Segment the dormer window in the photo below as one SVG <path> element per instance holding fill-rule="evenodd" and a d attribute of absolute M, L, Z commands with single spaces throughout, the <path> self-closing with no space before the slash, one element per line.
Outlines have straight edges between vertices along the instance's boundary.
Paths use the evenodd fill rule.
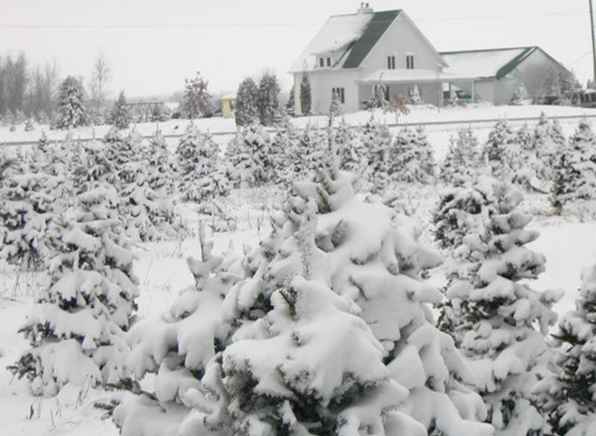
<path fill-rule="evenodd" d="M 395 70 L 396 68 L 396 60 L 395 56 L 388 56 L 387 59 L 387 69 L 391 70 Z"/>
<path fill-rule="evenodd" d="M 409 69 L 413 69 L 415 68 L 414 59 L 414 55 L 412 54 L 410 54 L 406 56 L 406 68 Z"/>
<path fill-rule="evenodd" d="M 327 67 L 331 67 L 331 57 L 327 57 L 326 60 L 327 63 Z"/>

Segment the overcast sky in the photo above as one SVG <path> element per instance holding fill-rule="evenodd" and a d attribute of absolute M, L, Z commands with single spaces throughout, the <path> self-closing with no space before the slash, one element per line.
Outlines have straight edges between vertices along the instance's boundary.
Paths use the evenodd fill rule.
<path fill-rule="evenodd" d="M 207 77 L 212 91 L 234 91 L 242 78 L 248 75 L 256 76 L 266 69 L 276 71 L 285 87 L 290 85 L 290 76 L 286 73 L 293 61 L 330 14 L 355 12 L 361 1 L 343 0 L 222 0 L 0 0 L 0 53 L 25 51 L 29 58 L 39 62 L 56 59 L 62 75 L 71 74 L 89 77 L 92 63 L 100 50 L 105 53 L 113 69 L 112 93 L 123 88 L 129 96 L 169 93 L 181 88 L 184 78 L 199 70 Z M 591 75 L 591 51 L 588 6 L 588 0 L 378 0 L 370 2 L 375 10 L 403 8 L 439 50 L 451 50 L 526 45 L 538 45 L 576 72 L 582 82 Z"/>

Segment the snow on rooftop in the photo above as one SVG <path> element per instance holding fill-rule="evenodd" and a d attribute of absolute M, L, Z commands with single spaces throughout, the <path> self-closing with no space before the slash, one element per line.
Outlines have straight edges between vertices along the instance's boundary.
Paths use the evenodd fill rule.
<path fill-rule="evenodd" d="M 454 52 L 441 53 L 441 55 L 448 65 L 444 72 L 458 76 L 479 77 L 494 77 L 501 68 L 523 52 L 527 48 L 515 48 L 513 49 L 491 50 L 480 51 Z"/>
<path fill-rule="evenodd" d="M 319 54 L 332 52 L 347 48 L 353 42 L 360 38 L 365 30 L 366 26 L 374 15 L 370 13 L 358 13 L 354 14 L 331 16 L 322 28 L 294 63 L 290 71 L 307 71 L 315 68 L 316 62 L 316 55 Z"/>

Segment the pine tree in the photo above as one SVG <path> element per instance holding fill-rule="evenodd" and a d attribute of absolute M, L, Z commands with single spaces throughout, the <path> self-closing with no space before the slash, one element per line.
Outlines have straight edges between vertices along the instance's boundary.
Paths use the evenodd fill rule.
<path fill-rule="evenodd" d="M 565 314 L 560 321 L 556 331 L 553 335 L 556 341 L 556 353 L 553 360 L 553 371 L 542 380 L 535 389 L 538 403 L 550 422 L 554 434 L 571 436 L 592 435 L 596 426 L 596 402 L 594 398 L 594 389 L 596 366 L 596 358 L 593 351 L 596 298 L 596 266 L 584 270 L 578 295 L 576 301 L 576 309 Z"/>
<path fill-rule="evenodd" d="M 368 150 L 363 141 L 363 134 L 362 129 L 349 125 L 343 120 L 333 129 L 334 141 L 339 158 L 339 165 L 342 170 L 350 171 L 360 178 L 366 177 L 368 170 Z"/>
<path fill-rule="evenodd" d="M 293 140 L 289 150 L 289 157 L 291 170 L 291 179 L 295 181 L 309 176 L 317 169 L 323 159 L 329 155 L 327 148 L 328 142 L 325 133 L 321 130 L 317 129 L 309 124 L 299 133 L 292 137 Z"/>
<path fill-rule="evenodd" d="M 65 200 L 59 196 L 66 181 L 64 177 L 55 177 L 39 170 L 34 172 L 25 167 L 18 167 L 16 165 L 3 172 L 3 177 L 0 181 L 0 238 L 0 259 L 23 270 L 39 270 L 44 266 L 49 254 L 47 231 L 51 221 L 55 218 L 55 214 Z"/>
<path fill-rule="evenodd" d="M 89 122 L 85 102 L 85 98 L 83 86 L 79 80 L 72 76 L 68 76 L 62 83 L 58 91 L 57 111 L 56 128 L 61 129 L 69 129 L 81 126 L 86 126 Z"/>
<path fill-rule="evenodd" d="M 240 130 L 228 146 L 226 150 L 226 160 L 230 163 L 233 168 L 230 178 L 234 180 L 236 185 L 243 187 L 256 187 L 270 182 L 276 178 L 276 176 L 271 154 L 271 137 L 261 126 L 254 124 Z"/>
<path fill-rule="evenodd" d="M 209 135 L 201 133 L 191 122 L 179 143 L 176 152 L 179 181 L 179 190 L 184 200 L 200 203 L 206 202 L 228 194 L 230 187 L 219 158 L 219 148 Z"/>
<path fill-rule="evenodd" d="M 258 92 L 258 106 L 260 123 L 264 126 L 270 126 L 274 124 L 274 122 L 278 115 L 280 109 L 279 104 L 279 98 L 280 88 L 276 76 L 266 72 L 260 80 Z"/>
<path fill-rule="evenodd" d="M 197 314 L 196 321 L 188 321 L 184 337 L 176 323 L 164 333 L 142 332 L 133 352 L 140 368 L 160 369 L 154 397 L 143 395 L 125 402 L 114 411 L 115 420 L 123 435 L 191 435 L 212 433 L 219 435 L 358 435 L 362 432 L 421 436 L 429 434 L 491 436 L 492 426 L 481 423 L 486 412 L 479 397 L 464 386 L 470 379 L 469 370 L 448 336 L 439 332 L 431 323 L 427 304 L 441 298 L 439 293 L 420 279 L 419 273 L 440 263 L 437 256 L 417 241 L 407 227 L 392 222 L 392 212 L 384 206 L 355 196 L 352 177 L 331 169 L 311 182 L 296 184 L 282 215 L 273 218 L 273 233 L 259 244 L 259 248 L 248 256 L 246 271 L 250 276 L 230 288 L 213 285 L 211 293 L 207 288 L 194 297 L 190 294 L 174 313 Z M 196 271 L 210 271 L 203 263 L 197 263 Z M 177 349 L 177 354 L 163 355 Z"/>
<path fill-rule="evenodd" d="M 435 164 L 431 146 L 423 129 L 419 128 L 415 130 L 408 128 L 404 128 L 399 131 L 395 138 L 392 146 L 390 150 L 390 162 L 389 173 L 391 177 L 395 182 L 409 183 L 420 183 L 424 184 L 431 183 L 434 179 L 434 170 Z"/>
<path fill-rule="evenodd" d="M 449 150 L 445 159 L 440 166 L 439 178 L 442 182 L 457 186 L 469 183 L 477 175 L 481 162 L 480 156 L 481 152 L 478 141 L 471 128 L 459 129 L 457 138 L 451 138 Z"/>
<path fill-rule="evenodd" d="M 303 74 L 300 85 L 300 101 L 302 113 L 304 115 L 311 115 L 312 106 L 311 87 L 309 79 L 307 74 Z"/>
<path fill-rule="evenodd" d="M 30 341 L 32 348 L 24 353 L 16 363 L 8 369 L 20 378 L 25 376 L 31 383 L 32 392 L 36 395 L 52 396 L 57 394 L 63 385 L 70 383 L 80 386 L 101 384 L 122 387 L 129 383 L 126 371 L 125 361 L 128 350 L 123 336 L 134 320 L 136 308 L 137 282 L 132 272 L 133 255 L 121 235 L 116 209 L 117 193 L 108 185 L 89 185 L 87 190 L 77 196 L 77 204 L 63 213 L 51 230 L 54 254 L 48 269 L 47 286 L 40 292 L 32 312 L 21 330 Z"/>
<path fill-rule="evenodd" d="M 488 140 L 484 147 L 483 154 L 483 158 L 492 170 L 493 175 L 498 178 L 510 179 L 515 167 L 519 161 L 519 146 L 517 142 L 517 137 L 510 125 L 506 120 L 502 120 L 497 123 L 489 134 Z"/>
<path fill-rule="evenodd" d="M 361 132 L 361 141 L 363 146 L 367 151 L 367 176 L 371 183 L 373 192 L 382 192 L 389 186 L 391 179 L 391 147 L 392 137 L 386 124 L 379 123 L 371 117 L 364 126 Z"/>
<path fill-rule="evenodd" d="M 550 202 L 559 215 L 566 203 L 578 200 L 591 200 L 596 198 L 596 163 L 593 159 L 596 140 L 589 125 L 586 121 L 581 121 L 575 133 L 569 139 L 568 145 L 561 150 L 554 167 L 554 178 L 551 191 Z"/>
<path fill-rule="evenodd" d="M 119 129 L 128 129 L 130 122 L 130 115 L 127 104 L 126 98 L 123 91 L 121 91 L 117 100 L 114 104 L 113 108 L 110 115 L 110 123 L 115 127 Z"/>
<path fill-rule="evenodd" d="M 294 89 L 293 87 L 290 91 L 288 101 L 286 105 L 286 114 L 291 117 L 295 117 L 296 115 L 296 106 Z"/>
<path fill-rule="evenodd" d="M 489 420 L 495 427 L 498 435 L 514 435 L 544 434 L 548 429 L 547 423 L 533 404 L 532 390 L 540 378 L 547 346 L 545 338 L 549 328 L 557 320 L 551 306 L 562 296 L 557 292 L 549 291 L 539 292 L 531 288 L 528 280 L 536 279 L 544 270 L 545 258 L 525 246 L 537 239 L 539 233 L 525 229 L 531 219 L 516 210 L 523 198 L 521 193 L 502 183 L 494 188 L 495 212 L 487 217 L 480 229 L 468 234 L 456 252 L 457 261 L 449 274 L 450 284 L 446 294 L 454 315 L 455 324 L 454 335 L 466 356 L 474 361 L 473 370 L 477 378 L 476 384 L 489 407 Z"/>
<path fill-rule="evenodd" d="M 181 105 L 184 116 L 189 119 L 193 119 L 212 114 L 213 110 L 211 102 L 211 97 L 208 91 L 208 83 L 198 71 L 194 77 L 185 80 L 185 88 Z"/>
<path fill-rule="evenodd" d="M 175 174 L 174 164 L 166 142 L 159 128 L 148 142 L 146 147 L 143 150 L 143 160 L 146 166 L 147 172 L 147 182 L 152 189 L 158 192 L 163 196 L 172 195 L 175 191 L 174 172 Z"/>
<path fill-rule="evenodd" d="M 235 108 L 235 117 L 237 126 L 247 126 L 259 120 L 259 111 L 258 102 L 259 90 L 253 79 L 249 77 L 243 80 L 240 84 L 237 92 Z"/>

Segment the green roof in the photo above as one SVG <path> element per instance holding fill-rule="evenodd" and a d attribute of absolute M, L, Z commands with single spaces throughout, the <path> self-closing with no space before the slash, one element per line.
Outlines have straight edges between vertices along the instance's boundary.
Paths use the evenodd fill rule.
<path fill-rule="evenodd" d="M 372 18 L 367 25 L 362 35 L 358 40 L 354 42 L 347 58 L 343 65 L 343 68 L 357 68 L 387 29 L 400 13 L 400 10 L 391 10 L 385 11 L 375 12 Z"/>

